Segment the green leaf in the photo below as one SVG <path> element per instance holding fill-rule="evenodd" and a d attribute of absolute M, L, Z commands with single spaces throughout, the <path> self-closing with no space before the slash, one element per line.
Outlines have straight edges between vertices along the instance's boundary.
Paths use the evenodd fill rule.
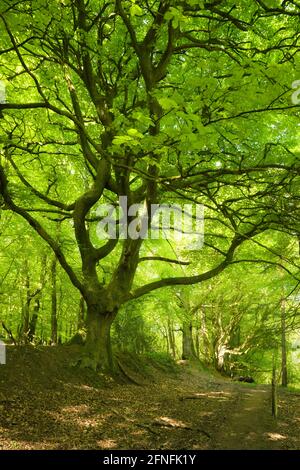
<path fill-rule="evenodd" d="M 180 9 L 172 7 L 165 13 L 164 17 L 166 21 L 172 21 L 172 25 L 174 29 L 178 28 L 180 21 L 184 20 L 185 18 L 183 14 L 182 13 L 181 9 Z"/>
<path fill-rule="evenodd" d="M 133 4 L 130 8 L 130 15 L 133 16 L 141 16 L 143 13 L 143 11 L 141 7 L 135 4 Z"/>
<path fill-rule="evenodd" d="M 128 135 L 134 138 L 140 139 L 143 138 L 143 134 L 140 133 L 137 129 L 133 128 L 132 128 L 127 131 L 127 133 Z"/>
<path fill-rule="evenodd" d="M 176 101 L 170 98 L 166 97 L 163 97 L 158 99 L 159 103 L 162 107 L 165 110 L 169 110 L 173 108 L 176 108 L 178 105 Z"/>
<path fill-rule="evenodd" d="M 119 135 L 121 136 L 116 136 L 113 140 L 113 144 L 115 145 L 119 145 L 119 146 L 125 143 L 131 142 L 133 139 L 133 138 L 127 135 Z"/>

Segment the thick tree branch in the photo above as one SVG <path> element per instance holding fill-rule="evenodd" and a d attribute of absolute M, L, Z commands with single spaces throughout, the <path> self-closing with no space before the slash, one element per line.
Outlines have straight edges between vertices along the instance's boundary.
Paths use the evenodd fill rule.
<path fill-rule="evenodd" d="M 206 272 L 199 275 L 192 276 L 172 277 L 162 279 L 158 281 L 155 281 L 146 285 L 136 289 L 129 297 L 129 300 L 138 298 L 152 291 L 163 287 L 179 285 L 190 285 L 200 283 L 214 277 L 220 273 L 231 264 L 236 249 L 247 239 L 255 234 L 255 230 L 250 230 L 252 231 L 243 236 L 241 235 L 236 235 L 232 241 L 225 258 L 219 265 L 212 269 Z"/>
<path fill-rule="evenodd" d="M 96 179 L 92 187 L 76 200 L 73 217 L 76 237 L 83 263 L 87 270 L 94 269 L 97 258 L 97 252 L 91 243 L 88 231 L 86 227 L 86 215 L 92 207 L 100 198 L 106 185 L 110 172 L 110 165 L 103 159 L 99 162 Z"/>

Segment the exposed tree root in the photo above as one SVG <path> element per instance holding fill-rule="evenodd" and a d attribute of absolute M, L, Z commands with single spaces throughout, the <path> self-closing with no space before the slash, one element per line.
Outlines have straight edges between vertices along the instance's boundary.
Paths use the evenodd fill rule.
<path fill-rule="evenodd" d="M 117 359 L 117 364 L 120 370 L 120 371 L 124 376 L 124 377 L 132 383 L 139 386 L 142 386 L 143 384 L 134 379 L 132 376 L 130 376 L 128 372 L 127 372 L 119 359 Z"/>

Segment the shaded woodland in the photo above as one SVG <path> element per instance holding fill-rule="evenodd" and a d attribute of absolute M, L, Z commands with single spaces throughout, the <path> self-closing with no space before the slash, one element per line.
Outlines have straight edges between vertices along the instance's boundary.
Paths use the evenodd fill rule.
<path fill-rule="evenodd" d="M 22 363 L 20 354 L 53 354 L 74 366 L 74 374 L 96 374 L 97 379 L 111 376 L 137 385 L 152 367 L 160 369 L 158 382 L 170 380 L 169 373 L 190 375 L 193 393 L 197 393 L 194 374 L 200 373 L 201 393 L 213 393 L 220 388 L 231 396 L 243 389 L 238 380 L 273 385 L 273 402 L 279 386 L 300 387 L 299 255 L 300 251 L 299 131 L 300 77 L 300 6 L 296 1 L 242 0 L 178 1 L 34 0 L 0 1 L 0 270 L 1 338 L 7 345 L 7 355 Z M 153 207 L 181 207 L 204 208 L 203 233 L 196 233 L 201 245 L 193 244 L 184 228 L 179 238 L 174 227 L 165 236 L 163 219 L 158 219 L 158 237 L 142 236 L 150 232 Z M 113 237 L 108 228 L 100 235 L 107 205 L 116 210 L 125 197 L 129 209 L 125 228 L 119 211 Z M 118 447 L 117 438 L 93 439 L 87 447 Z M 209 440 L 219 426 L 215 424 L 201 442 L 198 448 L 221 448 Z M 264 393 L 271 394 L 271 389 L 258 389 L 260 407 L 265 408 Z M 183 441 L 165 438 L 165 446 L 181 447 Z M 156 436 L 152 416 L 144 431 Z M 0 368 L 9 382 L 10 363 Z M 281 391 L 283 412 L 290 397 Z M 138 443 L 123 442 L 120 446 L 138 448 Z M 287 448 L 297 448 L 298 442 L 288 440 Z M 285 422 L 295 423 L 298 411 Z M 194 423 L 187 427 L 197 434 Z M 145 440 L 144 447 L 156 445 Z M 40 365 L 47 368 L 44 358 Z"/>

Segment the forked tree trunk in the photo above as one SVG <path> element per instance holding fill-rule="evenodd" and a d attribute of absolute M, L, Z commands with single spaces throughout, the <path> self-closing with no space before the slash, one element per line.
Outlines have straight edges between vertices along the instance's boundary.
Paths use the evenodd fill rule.
<path fill-rule="evenodd" d="M 80 366 L 92 368 L 94 370 L 99 370 L 111 372 L 114 370 L 114 365 L 111 344 L 110 332 L 112 323 L 115 317 L 116 313 L 102 313 L 98 306 L 93 305 L 88 307 L 87 312 L 87 333 L 84 354 L 80 362 Z"/>

